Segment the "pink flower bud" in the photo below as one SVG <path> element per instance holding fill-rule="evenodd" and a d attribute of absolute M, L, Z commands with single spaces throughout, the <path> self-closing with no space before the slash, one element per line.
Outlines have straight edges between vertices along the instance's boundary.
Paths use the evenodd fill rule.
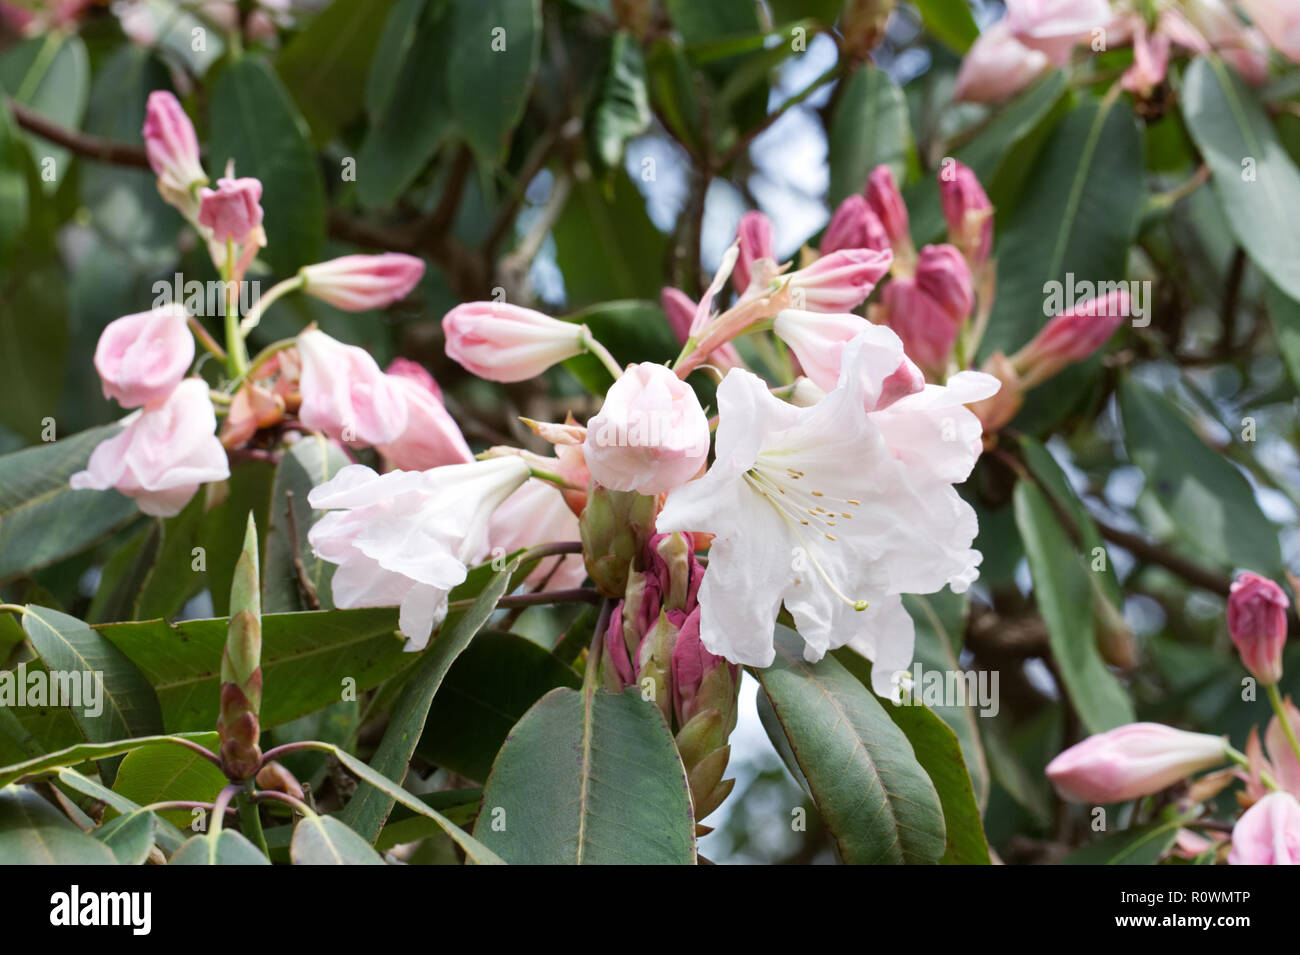
<path fill-rule="evenodd" d="M 197 185 L 205 185 L 209 181 L 201 165 L 199 146 L 193 125 L 175 95 L 165 91 L 153 91 L 148 97 L 142 133 L 150 166 L 158 178 L 158 188 L 165 201 L 183 210 L 194 207 L 194 200 L 191 190 Z"/>
<path fill-rule="evenodd" d="M 965 55 L 956 78 L 953 95 L 955 100 L 982 103 L 996 103 L 1010 98 L 1029 86 L 1040 76 L 1051 68 L 1051 63 L 1045 53 L 1025 46 L 1011 32 L 1004 19 L 983 31 Z"/>
<path fill-rule="evenodd" d="M 871 209 L 877 217 L 896 252 L 902 243 L 910 246 L 909 220 L 907 210 L 891 169 L 888 165 L 882 164 L 875 167 L 870 174 L 865 189 L 865 197 Z"/>
<path fill-rule="evenodd" d="M 1287 610 L 1290 604 L 1281 587 L 1272 581 L 1253 573 L 1244 572 L 1232 583 L 1227 606 L 1228 629 L 1246 668 L 1264 684 L 1276 684 L 1282 676 L 1282 653 L 1287 635 Z"/>
<path fill-rule="evenodd" d="M 303 267 L 299 272 L 305 281 L 303 291 L 338 308 L 349 311 L 361 311 L 384 308 L 408 295 L 421 279 L 425 266 L 420 258 L 399 253 L 384 253 L 373 255 L 350 255 Z"/>
<path fill-rule="evenodd" d="M 262 184 L 255 178 L 245 177 L 236 179 L 222 178 L 217 181 L 217 190 L 206 188 L 200 189 L 199 223 L 212 230 L 214 240 L 218 242 L 232 241 L 236 244 L 245 244 L 253 232 L 261 226 L 263 213 L 260 203 Z"/>
<path fill-rule="evenodd" d="M 1094 30 L 1105 28 L 1115 19 L 1108 0 L 1007 0 L 1006 22 L 1011 32 L 1025 45 L 1043 52 L 1057 65 L 1062 65 L 1068 60 L 1075 45 L 1091 39 Z"/>
<path fill-rule="evenodd" d="M 1031 387 L 1051 376 L 1067 365 L 1083 361 L 1104 345 L 1129 313 L 1129 297 L 1127 291 L 1113 291 L 1104 297 L 1091 299 L 1052 318 L 1027 345 L 1011 358 L 1025 380 L 1025 388 Z"/>
<path fill-rule="evenodd" d="M 846 313 L 856 308 L 870 295 L 876 284 L 888 271 L 893 260 L 891 250 L 855 249 L 843 249 L 821 257 L 809 266 L 789 274 L 786 278 L 794 308 L 808 311 Z"/>
<path fill-rule="evenodd" d="M 738 256 L 731 274 L 733 286 L 738 294 L 743 294 L 749 287 L 753 278 L 754 263 L 761 259 L 775 261 L 772 224 L 766 215 L 757 211 L 750 211 L 741 216 L 737 231 L 739 246 Z"/>
<path fill-rule="evenodd" d="M 684 726 L 699 712 L 711 708 L 722 710 L 734 705 L 734 685 L 739 676 L 739 667 L 706 649 L 700 639 L 700 609 L 697 605 L 688 613 L 676 610 L 668 611 L 669 621 L 679 628 L 671 659 L 673 705 L 677 726 Z"/>
<path fill-rule="evenodd" d="M 540 375 L 553 365 L 583 352 L 584 326 L 555 319 L 533 310 L 499 302 L 472 302 L 456 306 L 444 316 L 442 324 L 447 355 L 477 376 L 499 382 L 521 381 Z"/>
<path fill-rule="evenodd" d="M 661 292 L 661 304 L 678 343 L 684 345 L 689 337 L 691 325 L 696 313 L 697 306 L 686 294 L 675 288 L 665 287 Z M 744 363 L 734 345 L 728 342 L 713 349 L 702 361 L 715 365 L 724 373 L 734 367 L 744 367 Z"/>
<path fill-rule="evenodd" d="M 215 434 L 216 421 L 207 384 L 200 378 L 189 378 L 177 385 L 165 401 L 128 416 L 124 430 L 99 444 L 92 453 L 85 470 L 72 475 L 69 484 L 75 489 L 115 490 L 136 500 L 143 513 L 167 518 L 179 514 L 203 483 L 227 479 L 230 472 L 225 452 Z"/>
<path fill-rule="evenodd" d="M 297 340 L 302 367 L 300 380 L 301 404 L 298 416 L 305 426 L 349 444 L 379 446 L 394 443 L 407 428 L 409 393 L 401 390 L 404 379 L 384 375 L 370 355 L 361 348 L 342 343 L 315 329 L 302 333 Z"/>
<path fill-rule="evenodd" d="M 282 420 L 286 407 L 284 397 L 269 390 L 258 382 L 247 381 L 235 394 L 220 430 L 220 439 L 223 446 L 229 449 L 237 448 L 247 442 L 261 428 L 268 427 Z"/>
<path fill-rule="evenodd" d="M 95 352 L 94 363 L 100 376 L 105 397 L 115 399 L 126 409 L 160 402 L 167 398 L 182 379 L 193 361 L 195 346 L 187 325 L 187 313 L 182 305 L 170 304 L 147 312 L 124 316 L 108 324 L 102 332 Z"/>
<path fill-rule="evenodd" d="M 1228 856 L 1229 865 L 1300 865 L 1300 803 L 1289 793 L 1277 791 L 1265 796 L 1243 814 L 1233 828 L 1231 849 Z"/>
<path fill-rule="evenodd" d="M 1157 723 L 1134 723 L 1092 736 L 1062 752 L 1047 765 L 1046 773 L 1063 799 L 1094 804 L 1122 802 L 1158 792 L 1191 775 L 1226 761 L 1226 742 L 1222 737 L 1179 730 Z"/>
<path fill-rule="evenodd" d="M 398 372 L 389 371 L 385 377 L 406 406 L 406 426 L 395 440 L 376 445 L 377 451 L 397 469 L 423 471 L 438 466 L 473 461 L 474 457 L 459 428 L 442 403 L 440 392 L 431 375 L 416 363 L 401 359 Z"/>
<path fill-rule="evenodd" d="M 987 260 L 992 248 L 993 236 L 993 206 L 973 171 L 965 165 L 955 160 L 944 165 L 939 176 L 939 190 L 950 241 L 964 254 L 969 264 L 977 266 Z"/>
<path fill-rule="evenodd" d="M 635 491 L 649 495 L 663 493 L 693 478 L 706 462 L 710 441 L 709 425 L 693 389 L 664 366 L 650 363 L 631 364 L 609 390 L 600 412 L 589 421 L 584 451 L 589 471 L 596 482 L 612 490 Z"/>
<path fill-rule="evenodd" d="M 939 306 L 955 325 L 959 326 L 970 317 L 975 302 L 973 284 L 970 269 L 960 251 L 950 244 L 924 246 L 919 255 L 915 275 L 917 287 Z"/>
<path fill-rule="evenodd" d="M 944 367 L 951 352 L 959 330 L 958 326 L 940 305 L 918 286 L 914 277 L 894 277 L 884 288 L 880 309 L 872 318 L 887 324 L 902 340 L 906 355 L 922 368 L 936 373 Z"/>
<path fill-rule="evenodd" d="M 1164 81 L 1167 71 L 1170 52 L 1170 40 L 1167 34 L 1159 32 L 1149 35 L 1144 21 L 1138 18 L 1133 42 L 1134 62 L 1124 73 L 1121 80 L 1121 88 L 1140 97 L 1150 97 L 1154 89 Z"/>
<path fill-rule="evenodd" d="M 889 235 L 863 195 L 853 194 L 846 198 L 837 208 L 826 229 L 820 244 L 820 251 L 823 256 L 842 249 L 863 248 L 881 250 L 890 249 Z"/>
<path fill-rule="evenodd" d="M 791 348 L 808 378 L 822 390 L 828 392 L 835 388 L 839 378 L 842 353 L 846 344 L 870 325 L 865 319 L 851 314 L 833 314 L 786 309 L 777 314 L 773 324 L 774 333 Z"/>
<path fill-rule="evenodd" d="M 635 681 L 635 673 L 624 636 L 623 613 L 625 601 L 619 601 L 612 611 L 604 637 L 604 653 L 601 666 L 611 669 L 614 684 L 620 688 L 632 685 Z"/>

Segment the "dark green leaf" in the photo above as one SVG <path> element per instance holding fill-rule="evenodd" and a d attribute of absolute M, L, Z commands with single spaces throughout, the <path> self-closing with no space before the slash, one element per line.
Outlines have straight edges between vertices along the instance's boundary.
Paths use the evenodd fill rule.
<path fill-rule="evenodd" d="M 511 132 L 522 117 L 537 68 L 542 34 L 540 0 L 454 0 L 449 34 L 443 37 L 442 56 L 446 59 L 448 99 L 452 117 L 461 133 L 483 162 L 498 162 L 504 157 Z"/>
<path fill-rule="evenodd" d="M 849 195 L 863 190 L 872 169 L 881 164 L 889 165 L 897 179 L 902 180 L 911 139 L 907 107 L 902 91 L 888 74 L 871 66 L 864 66 L 849 79 L 840 96 L 829 132 L 829 154 L 831 173 L 829 201 L 836 205 Z"/>
<path fill-rule="evenodd" d="M 597 95 L 592 104 L 587 124 L 588 142 L 597 174 L 602 177 L 621 167 L 627 142 L 647 129 L 651 120 L 646 83 L 644 59 L 636 39 L 627 31 L 620 31 L 612 38 L 607 71 Z"/>
<path fill-rule="evenodd" d="M 25 787 L 0 789 L 0 865 L 115 865 L 119 862 L 109 848 L 83 831 L 34 791 Z"/>
<path fill-rule="evenodd" d="M 383 860 L 367 841 L 335 817 L 311 814 L 301 819 L 295 827 L 290 848 L 293 865 L 384 865 Z"/>
<path fill-rule="evenodd" d="M 239 833 L 227 828 L 191 837 L 170 859 L 170 865 L 270 865 L 269 861 L 249 840 Z"/>
<path fill-rule="evenodd" d="M 157 825 L 157 818 L 151 811 L 141 810 L 111 820 L 95 831 L 94 837 L 110 848 L 120 865 L 140 865 L 144 863 L 153 847 Z"/>
<path fill-rule="evenodd" d="M 157 802 L 182 800 L 187 801 L 213 802 L 227 783 L 224 773 L 212 762 L 191 749 L 166 743 L 157 743 L 135 749 L 123 758 L 112 786 L 114 792 L 137 805 L 146 806 Z M 170 810 L 161 814 L 163 818 L 181 829 L 189 828 L 193 818 L 189 810 Z M 206 749 L 215 750 L 217 743 L 216 733 L 211 733 L 200 742 Z"/>

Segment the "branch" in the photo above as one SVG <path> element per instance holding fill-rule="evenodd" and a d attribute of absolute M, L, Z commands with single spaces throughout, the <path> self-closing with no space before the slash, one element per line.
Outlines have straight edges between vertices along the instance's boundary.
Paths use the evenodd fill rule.
<path fill-rule="evenodd" d="M 50 142 L 67 148 L 78 155 L 106 163 L 146 169 L 150 168 L 146 152 L 139 146 L 107 140 L 64 127 L 51 121 L 15 100 L 9 99 L 9 106 L 17 125 Z"/>
<path fill-rule="evenodd" d="M 1094 516 L 1093 520 L 1103 537 L 1125 549 L 1141 560 L 1161 566 L 1194 585 L 1224 597 L 1228 595 L 1231 583 L 1229 579 L 1182 557 L 1175 553 L 1136 534 L 1106 524 Z"/>

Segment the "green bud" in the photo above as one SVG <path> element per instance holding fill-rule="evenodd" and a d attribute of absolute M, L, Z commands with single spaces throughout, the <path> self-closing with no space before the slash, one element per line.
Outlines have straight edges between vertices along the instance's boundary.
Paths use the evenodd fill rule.
<path fill-rule="evenodd" d="M 646 542 L 652 532 L 657 503 L 655 498 L 631 492 L 613 491 L 593 484 L 580 520 L 580 530 L 587 571 L 599 590 L 609 598 L 623 597 L 627 584 L 629 571 L 638 563 Z"/>
<path fill-rule="evenodd" d="M 682 533 L 672 533 L 662 538 L 658 543 L 657 552 L 666 565 L 668 572 L 669 589 L 662 597 L 664 608 L 670 610 L 686 610 L 691 572 L 692 554 L 687 543 L 687 538 Z"/>
<path fill-rule="evenodd" d="M 228 634 L 222 657 L 219 719 L 217 727 L 220 738 L 220 752 L 223 768 L 229 778 L 236 781 L 248 779 L 258 770 L 261 760 L 259 744 L 260 730 L 258 717 L 262 695 L 260 581 L 257 530 L 250 512 L 242 553 L 238 557 L 232 582 Z"/>
<path fill-rule="evenodd" d="M 679 629 L 669 621 L 665 613 L 661 610 L 658 620 L 642 642 L 637 662 L 638 668 L 637 684 L 643 688 L 647 679 L 654 681 L 654 700 L 671 727 L 673 714 L 672 697 L 670 686 L 672 653 Z"/>

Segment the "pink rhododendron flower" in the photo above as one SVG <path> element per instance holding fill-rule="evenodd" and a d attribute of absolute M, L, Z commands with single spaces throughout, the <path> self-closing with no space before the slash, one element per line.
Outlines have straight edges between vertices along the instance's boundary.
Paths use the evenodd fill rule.
<path fill-rule="evenodd" d="M 443 465 L 473 461 L 473 455 L 458 426 L 443 404 L 439 390 L 428 372 L 413 362 L 399 360 L 402 364 L 394 363 L 398 370 L 388 372 L 385 377 L 406 405 L 406 426 L 395 440 L 375 446 L 381 455 L 396 468 L 406 470 L 424 470 Z"/>
<path fill-rule="evenodd" d="M 684 293 L 672 287 L 665 287 L 661 292 L 661 304 L 678 343 L 684 345 L 689 338 L 691 325 L 697 312 L 697 305 Z M 703 360 L 714 365 L 724 373 L 732 367 L 744 367 L 744 362 L 733 344 L 727 342 L 713 349 Z"/>
<path fill-rule="evenodd" d="M 890 239 L 882 224 L 863 195 L 855 193 L 847 197 L 835 211 L 825 231 L 819 247 L 822 256 L 844 249 L 866 248 L 880 251 L 890 248 Z"/>
<path fill-rule="evenodd" d="M 208 180 L 200 161 L 199 144 L 192 124 L 180 103 L 172 93 L 164 91 L 154 91 L 148 96 L 145 120 L 142 131 L 149 164 L 158 179 L 159 192 L 167 202 L 191 215 L 197 214 L 197 201 L 192 191 L 195 187 L 207 184 Z"/>
<path fill-rule="evenodd" d="M 442 325 L 446 340 L 446 354 L 477 376 L 497 382 L 523 381 L 541 374 L 553 365 L 584 352 L 585 327 L 562 321 L 533 310 L 499 302 L 472 302 L 456 306 L 444 316 Z"/>
<path fill-rule="evenodd" d="M 809 266 L 784 276 L 795 308 L 810 311 L 843 313 L 851 311 L 865 301 L 881 278 L 887 273 L 894 258 L 890 250 L 858 249 L 843 249 L 821 257 Z"/>
<path fill-rule="evenodd" d="M 1158 792 L 1198 772 L 1220 765 L 1227 760 L 1227 743 L 1222 737 L 1179 730 L 1160 724 L 1145 722 L 1130 724 L 1090 737 L 1059 754 L 1047 765 L 1046 774 L 1064 799 L 1099 804 L 1121 802 Z"/>
<path fill-rule="evenodd" d="M 422 259 L 399 253 L 383 253 L 375 255 L 350 255 L 303 267 L 299 273 L 304 280 L 303 291 L 338 308 L 350 311 L 361 311 L 384 308 L 408 295 L 421 279 L 425 268 Z"/>
<path fill-rule="evenodd" d="M 870 325 L 866 320 L 857 315 L 822 313 L 786 309 L 779 313 L 773 323 L 773 332 L 791 348 L 808 378 L 826 392 L 833 389 L 839 378 L 842 351 L 847 344 Z"/>
<path fill-rule="evenodd" d="M 1232 846 L 1228 858 L 1229 865 L 1300 865 L 1300 802 L 1288 792 L 1273 792 L 1266 796 L 1245 812 L 1235 825 L 1232 832 Z"/>
<path fill-rule="evenodd" d="M 533 477 L 505 500 L 494 512 L 489 524 L 489 539 L 491 547 L 508 554 L 520 549 L 557 541 L 572 541 L 580 538 L 578 517 L 573 513 L 560 490 L 548 482 Z M 543 559 L 523 582 L 530 591 L 545 584 L 545 590 L 567 589 L 579 586 L 587 576 L 584 560 L 581 553 Z"/>
<path fill-rule="evenodd" d="M 170 304 L 147 312 L 124 316 L 111 322 L 104 328 L 96 348 L 94 362 L 100 377 L 105 397 L 115 399 L 125 408 L 133 408 L 164 401 L 184 377 L 194 358 L 195 344 L 188 327 L 186 310 L 180 304 Z"/>
<path fill-rule="evenodd" d="M 262 184 L 256 178 L 246 177 L 237 179 L 223 178 L 218 180 L 216 191 L 206 187 L 200 190 L 199 223 L 212 230 L 214 240 L 218 242 L 232 242 L 239 245 L 245 244 L 261 225 L 263 213 L 260 203 Z"/>
<path fill-rule="evenodd" d="M 1253 573 L 1244 572 L 1232 583 L 1227 606 L 1227 622 L 1232 639 L 1246 668 L 1264 684 L 1278 683 L 1282 675 L 1282 653 L 1287 637 L 1287 613 L 1290 603 L 1281 587 L 1272 581 Z"/>
<path fill-rule="evenodd" d="M 206 382 L 193 377 L 177 384 L 166 400 L 127 417 L 123 431 L 100 443 L 92 452 L 86 470 L 73 474 L 69 483 L 75 489 L 113 489 L 136 500 L 143 513 L 163 517 L 175 516 L 183 509 L 202 484 L 230 477 L 226 453 L 215 434 L 216 420 Z"/>
<path fill-rule="evenodd" d="M 403 378 L 385 376 L 368 352 L 361 348 L 342 343 L 315 329 L 300 334 L 297 345 L 301 363 L 300 391 L 302 398 L 298 416 L 304 425 L 350 444 L 387 445 L 398 440 L 407 427 L 410 393 Z"/>
<path fill-rule="evenodd" d="M 1024 45 L 1015 37 L 1004 18 L 983 31 L 965 55 L 956 78 L 953 95 L 956 100 L 981 103 L 996 103 L 1010 98 L 1025 89 L 1051 68 L 1051 62 L 1045 53 Z"/>
<path fill-rule="evenodd" d="M 1108 0 L 1006 0 L 1006 23 L 1012 34 L 1023 44 L 1044 52 L 1055 65 L 1065 64 L 1075 46 L 1090 41 L 1096 31 L 1106 29 L 1115 17 Z"/>

